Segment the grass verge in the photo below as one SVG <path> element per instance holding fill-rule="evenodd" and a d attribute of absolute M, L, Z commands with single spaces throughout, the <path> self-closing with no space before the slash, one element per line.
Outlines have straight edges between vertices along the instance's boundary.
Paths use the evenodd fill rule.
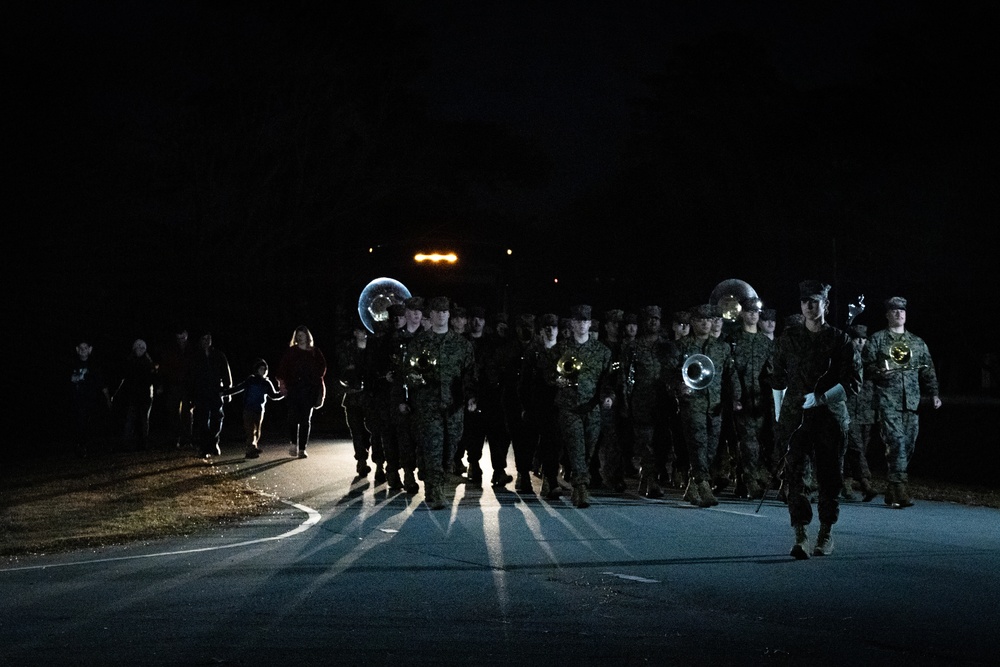
<path fill-rule="evenodd" d="M 112 455 L 83 459 L 70 456 L 4 463 L 0 479 L 0 555 L 37 554 L 117 544 L 138 540 L 184 535 L 213 524 L 222 524 L 265 513 L 274 507 L 275 500 L 251 488 L 243 481 L 186 453 L 154 451 Z"/>

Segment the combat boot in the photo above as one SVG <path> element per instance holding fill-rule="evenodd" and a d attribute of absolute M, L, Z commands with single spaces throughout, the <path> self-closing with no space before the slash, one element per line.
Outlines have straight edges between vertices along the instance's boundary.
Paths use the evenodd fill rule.
<path fill-rule="evenodd" d="M 533 491 L 529 473 L 518 472 L 515 483 L 515 490 L 519 493 L 532 493 Z"/>
<path fill-rule="evenodd" d="M 701 506 L 701 500 L 698 483 L 691 477 L 688 482 L 687 487 L 683 496 L 684 500 L 695 506 Z"/>
<path fill-rule="evenodd" d="M 641 473 L 639 488 L 641 494 L 648 498 L 654 499 L 663 497 L 663 492 L 660 486 L 655 473 L 644 469 Z"/>
<path fill-rule="evenodd" d="M 541 495 L 550 500 L 554 500 L 559 498 L 562 492 L 562 490 L 557 480 L 547 477 L 545 477 L 542 482 Z"/>
<path fill-rule="evenodd" d="M 878 495 L 877 491 L 872 487 L 869 478 L 860 478 L 859 483 L 860 489 L 862 493 L 862 502 L 869 502 Z"/>
<path fill-rule="evenodd" d="M 752 499 L 758 499 L 763 497 L 764 490 L 753 475 L 746 475 L 745 481 L 747 496 Z"/>
<path fill-rule="evenodd" d="M 809 558 L 808 547 L 808 536 L 805 526 L 798 525 L 794 526 L 795 542 L 789 554 L 796 559 L 801 560 L 805 560 Z"/>
<path fill-rule="evenodd" d="M 501 469 L 499 470 L 495 470 L 491 479 L 491 485 L 494 487 L 503 487 L 507 484 L 514 481 L 514 477 L 505 472 L 505 470 Z"/>
<path fill-rule="evenodd" d="M 404 471 L 403 488 L 407 493 L 412 495 L 417 493 L 419 490 L 419 486 L 415 478 L 414 471 L 410 470 Z"/>
<path fill-rule="evenodd" d="M 443 485 L 438 483 L 430 485 L 425 484 L 425 491 L 426 497 L 425 499 L 432 510 L 438 510 L 443 509 L 447 506 L 445 501 Z"/>
<path fill-rule="evenodd" d="M 377 486 L 386 483 L 387 480 L 385 471 L 382 464 L 376 464 L 374 476 L 374 482 L 375 486 Z"/>
<path fill-rule="evenodd" d="M 471 462 L 468 468 L 467 477 L 467 481 L 470 488 L 478 489 L 482 489 L 483 472 L 478 462 Z"/>
<path fill-rule="evenodd" d="M 849 477 L 845 477 L 843 480 L 843 486 L 841 494 L 842 499 L 846 502 L 856 502 L 860 501 L 860 497 L 853 491 L 853 479 Z"/>
<path fill-rule="evenodd" d="M 709 507 L 716 506 L 720 503 L 716 498 L 712 490 L 711 486 L 707 480 L 702 480 L 698 485 L 698 490 L 700 498 L 700 507 Z"/>
<path fill-rule="evenodd" d="M 896 505 L 894 483 L 888 483 L 884 495 L 884 504 L 890 507 Z"/>
<path fill-rule="evenodd" d="M 366 461 L 362 460 L 358 460 L 356 467 L 357 477 L 360 478 L 366 477 L 371 470 Z"/>
<path fill-rule="evenodd" d="M 573 487 L 573 504 L 578 508 L 583 509 L 590 506 L 590 497 L 587 485 L 581 484 Z"/>
<path fill-rule="evenodd" d="M 892 483 L 894 498 L 893 507 L 900 508 L 905 508 L 913 506 L 914 504 L 909 495 L 905 483 L 901 482 Z"/>
<path fill-rule="evenodd" d="M 397 491 L 403 488 L 403 483 L 399 475 L 398 469 L 391 469 L 386 474 L 387 485 L 390 490 Z"/>
<path fill-rule="evenodd" d="M 826 556 L 831 554 L 833 550 L 833 542 L 831 534 L 831 530 L 832 526 L 829 524 L 821 523 L 815 546 L 813 553 L 814 556 Z"/>

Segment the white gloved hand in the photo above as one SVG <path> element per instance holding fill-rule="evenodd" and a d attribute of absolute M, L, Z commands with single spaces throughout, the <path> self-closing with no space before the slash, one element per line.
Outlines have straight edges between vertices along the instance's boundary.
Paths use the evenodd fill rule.
<path fill-rule="evenodd" d="M 776 422 L 780 420 L 780 412 L 785 390 L 781 389 L 772 389 L 772 393 L 774 401 L 774 405 L 775 419 Z"/>
<path fill-rule="evenodd" d="M 819 403 L 816 398 L 815 393 L 812 392 L 805 394 L 802 409 L 810 409 L 816 407 Z"/>
<path fill-rule="evenodd" d="M 847 397 L 846 392 L 842 384 L 838 383 L 824 393 L 822 399 L 822 403 L 825 404 L 840 401 L 845 401 Z"/>

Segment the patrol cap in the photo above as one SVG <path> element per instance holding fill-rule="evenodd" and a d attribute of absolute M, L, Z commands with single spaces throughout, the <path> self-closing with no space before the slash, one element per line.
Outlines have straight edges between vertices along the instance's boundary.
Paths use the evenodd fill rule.
<path fill-rule="evenodd" d="M 541 316 L 541 326 L 545 327 L 548 326 L 553 326 L 558 327 L 559 323 L 559 320 L 558 316 L 552 313 L 546 313 Z"/>
<path fill-rule="evenodd" d="M 475 318 L 486 319 L 486 312 L 484 307 L 478 306 L 470 307 L 468 313 L 470 318 Z"/>
<path fill-rule="evenodd" d="M 452 319 L 459 318 L 468 318 L 468 311 L 465 307 L 459 306 L 452 306 L 450 313 Z"/>
<path fill-rule="evenodd" d="M 424 299 L 421 297 L 410 297 L 404 301 L 404 307 L 406 310 L 417 311 L 423 311 L 425 307 Z"/>
<path fill-rule="evenodd" d="M 867 330 L 867 326 L 863 325 L 854 325 L 849 327 L 847 331 L 848 334 L 851 339 L 865 339 L 868 337 Z"/>
<path fill-rule="evenodd" d="M 776 309 L 770 308 L 765 308 L 761 312 L 760 320 L 765 321 L 776 321 Z"/>
<path fill-rule="evenodd" d="M 690 309 L 691 317 L 693 319 L 712 319 L 716 317 L 715 312 L 715 307 L 709 304 L 703 304 Z"/>
<path fill-rule="evenodd" d="M 690 324 L 691 314 L 688 310 L 683 310 L 674 312 L 672 316 L 672 323 L 681 324 Z"/>
<path fill-rule="evenodd" d="M 831 286 L 816 280 L 806 280 L 799 283 L 800 300 L 804 300 L 819 299 L 828 300 L 828 296 Z"/>
<path fill-rule="evenodd" d="M 623 324 L 638 324 L 638 317 L 637 313 L 632 312 L 624 313 L 623 320 Z"/>
<path fill-rule="evenodd" d="M 587 305 L 578 305 L 571 308 L 570 315 L 571 319 L 580 321 L 592 319 L 591 314 L 591 306 Z"/>
<path fill-rule="evenodd" d="M 752 297 L 742 301 L 740 305 L 743 311 L 748 312 L 762 312 L 763 302 L 758 298 Z"/>
<path fill-rule="evenodd" d="M 711 317 L 716 319 L 724 317 L 724 312 L 722 306 L 717 304 L 711 306 L 712 313 Z"/>
<path fill-rule="evenodd" d="M 509 321 L 507 312 L 498 312 L 493 314 L 493 322 L 496 324 L 508 324 Z"/>
<path fill-rule="evenodd" d="M 888 299 L 884 302 L 885 309 L 886 311 L 893 310 L 906 310 L 907 306 L 907 301 L 904 297 L 895 296 Z"/>
<path fill-rule="evenodd" d="M 531 313 L 522 313 L 518 315 L 518 321 L 520 326 L 530 327 L 534 327 L 535 321 L 535 315 Z"/>
<path fill-rule="evenodd" d="M 450 300 L 446 297 L 441 296 L 430 299 L 428 306 L 429 310 L 434 311 L 443 312 L 450 311 Z"/>
<path fill-rule="evenodd" d="M 651 305 L 643 307 L 642 312 L 643 316 L 646 318 L 654 317 L 658 319 L 661 318 L 662 311 L 660 307 L 655 305 Z"/>
<path fill-rule="evenodd" d="M 604 316 L 605 321 L 610 322 L 621 322 L 624 314 L 624 311 L 620 309 L 613 309 L 611 310 L 605 311 Z"/>
<path fill-rule="evenodd" d="M 405 312 L 405 306 L 402 304 L 394 304 L 396 303 L 390 305 L 387 309 L 387 311 L 390 317 L 400 317 L 404 316 Z"/>

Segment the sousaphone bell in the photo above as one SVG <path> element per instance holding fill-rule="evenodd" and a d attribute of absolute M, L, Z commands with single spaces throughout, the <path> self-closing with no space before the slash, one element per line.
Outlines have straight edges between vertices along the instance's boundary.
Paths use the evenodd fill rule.
<path fill-rule="evenodd" d="M 381 277 L 373 280 L 362 290 L 358 303 L 358 312 L 361 320 L 367 330 L 371 333 L 375 333 L 376 326 L 389 320 L 388 308 L 395 304 L 401 304 L 411 297 L 410 291 L 400 281 L 386 277 Z"/>
<path fill-rule="evenodd" d="M 682 377 L 684 384 L 691 389 L 699 390 L 708 387 L 711 383 L 715 374 L 715 365 L 711 358 L 703 354 L 694 354 L 687 357 L 684 362 L 681 369 Z"/>
<path fill-rule="evenodd" d="M 736 321 L 742 309 L 741 303 L 746 300 L 759 298 L 755 290 L 745 281 L 738 279 L 728 279 L 719 283 L 713 290 L 710 297 L 709 304 L 721 307 L 723 319 L 732 322 Z"/>

